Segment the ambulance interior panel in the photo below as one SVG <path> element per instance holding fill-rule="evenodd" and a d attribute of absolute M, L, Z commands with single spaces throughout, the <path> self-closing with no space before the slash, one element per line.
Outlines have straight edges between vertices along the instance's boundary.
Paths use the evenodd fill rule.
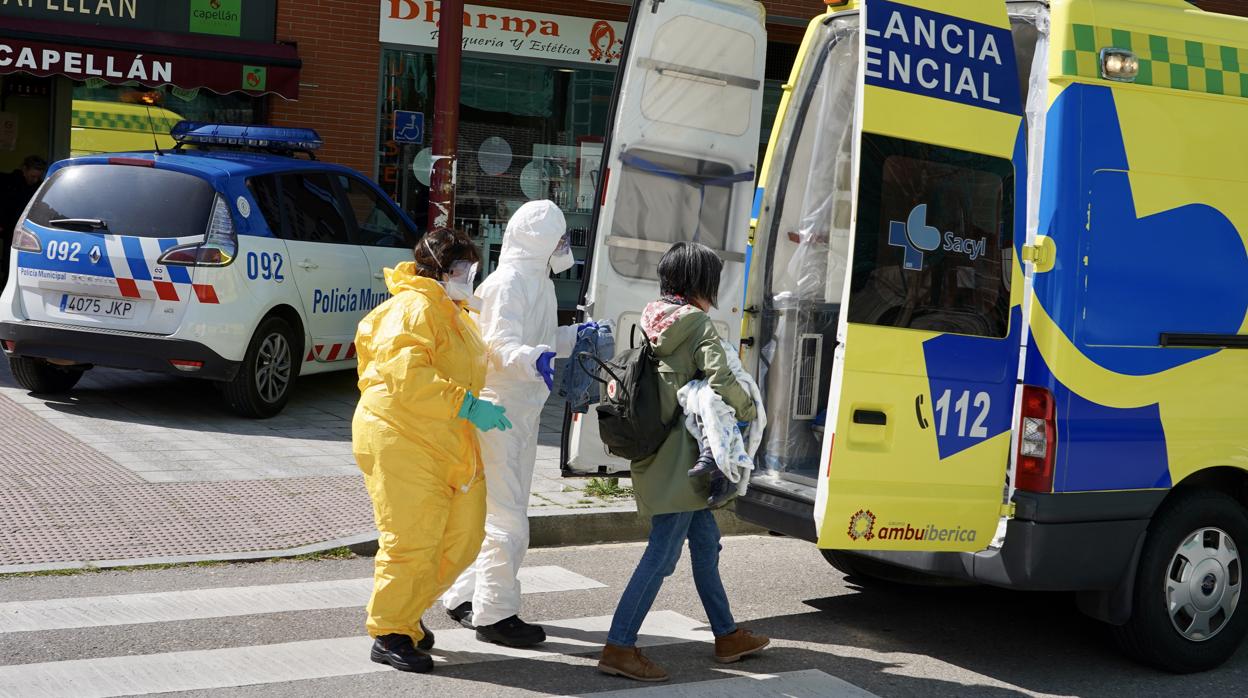
<path fill-rule="evenodd" d="M 813 486 L 819 465 L 828 400 L 830 374 L 848 254 L 853 179 L 852 158 L 859 41 L 855 22 L 838 20 L 830 24 L 825 48 L 813 59 L 816 73 L 808 84 L 807 96 L 796 105 L 799 120 L 777 199 L 777 223 L 770 237 L 759 341 L 761 346 L 758 374 L 770 420 L 759 457 L 760 474 Z"/>

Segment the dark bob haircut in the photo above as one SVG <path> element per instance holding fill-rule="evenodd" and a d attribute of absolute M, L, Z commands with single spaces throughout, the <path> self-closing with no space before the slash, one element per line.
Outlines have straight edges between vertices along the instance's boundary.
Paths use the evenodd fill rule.
<path fill-rule="evenodd" d="M 677 242 L 661 258 L 658 267 L 661 294 L 665 296 L 679 296 L 687 300 L 702 300 L 708 302 L 713 306 L 717 306 L 719 287 L 723 262 L 713 250 L 705 245 L 695 242 Z"/>
<path fill-rule="evenodd" d="M 480 258 L 477 246 L 464 233 L 450 229 L 442 228 L 427 232 L 414 248 L 414 256 L 419 276 L 440 280 L 444 274 L 448 273 L 454 263 L 461 260 L 479 264 Z"/>

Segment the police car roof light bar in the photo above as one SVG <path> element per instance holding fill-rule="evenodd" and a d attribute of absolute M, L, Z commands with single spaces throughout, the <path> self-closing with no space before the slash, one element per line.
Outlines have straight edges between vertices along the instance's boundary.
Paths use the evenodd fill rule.
<path fill-rule="evenodd" d="M 274 151 L 294 151 L 311 153 L 319 148 L 324 142 L 314 129 L 245 125 L 216 124 L 188 121 L 181 121 L 171 129 L 170 135 L 178 145 L 225 146 L 251 148 Z"/>

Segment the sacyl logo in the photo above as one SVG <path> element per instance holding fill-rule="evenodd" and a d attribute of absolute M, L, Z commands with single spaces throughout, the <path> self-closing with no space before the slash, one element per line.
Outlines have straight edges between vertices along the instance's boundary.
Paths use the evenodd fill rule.
<path fill-rule="evenodd" d="M 905 269 L 919 271 L 923 270 L 925 253 L 932 252 L 940 248 L 945 251 L 967 255 L 972 262 L 985 254 L 987 239 L 981 238 L 977 240 L 959 237 L 951 232 L 944 233 L 942 242 L 942 232 L 937 228 L 927 224 L 927 204 L 920 204 L 911 211 L 906 222 L 890 221 L 889 240 L 890 246 L 904 248 L 903 265 Z"/>

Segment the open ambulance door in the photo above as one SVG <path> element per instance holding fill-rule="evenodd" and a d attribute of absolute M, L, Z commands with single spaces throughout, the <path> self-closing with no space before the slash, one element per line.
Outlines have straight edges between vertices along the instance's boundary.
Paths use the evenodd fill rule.
<path fill-rule="evenodd" d="M 762 4 L 748 0 L 640 0 L 634 4 L 606 147 L 603 197 L 595 213 L 589 275 L 582 302 L 586 317 L 614 322 L 617 352 L 645 340 L 638 324 L 645 305 L 659 296 L 657 265 L 664 252 L 678 241 L 698 241 L 716 250 L 724 262 L 717 309 L 710 311 L 722 336 L 735 343 L 739 338 L 747 243 L 761 123 L 766 45 L 765 16 Z M 630 464 L 607 454 L 599 439 L 595 410 L 566 418 L 561 462 L 566 476 L 626 473 Z"/>
<path fill-rule="evenodd" d="M 973 551 L 989 547 L 1004 513 L 1012 448 L 1024 283 L 1013 240 L 1025 230 L 1026 131 L 1023 122 L 1019 78 L 1005 0 L 863 0 L 855 163 L 858 177 L 854 194 L 848 269 L 834 355 L 828 419 L 815 510 L 819 547 L 844 550 Z"/>

